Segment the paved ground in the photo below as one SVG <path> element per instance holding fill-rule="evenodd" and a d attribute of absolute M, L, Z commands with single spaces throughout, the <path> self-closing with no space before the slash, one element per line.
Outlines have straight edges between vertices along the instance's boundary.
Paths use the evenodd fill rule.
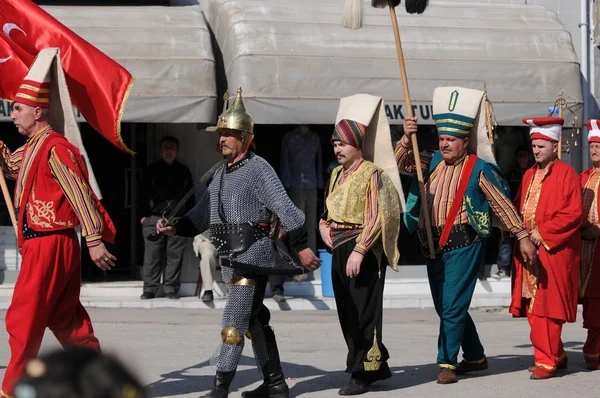
<path fill-rule="evenodd" d="M 511 319 L 505 310 L 473 310 L 473 316 L 478 326 L 490 363 L 490 369 L 476 376 L 463 377 L 456 385 L 440 386 L 435 383 L 436 371 L 435 360 L 438 323 L 434 311 L 430 309 L 385 310 L 384 341 L 392 356 L 390 363 L 395 376 L 391 379 L 373 387 L 373 392 L 365 396 L 382 397 L 551 397 L 600 397 L 600 374 L 584 370 L 581 349 L 585 334 L 579 323 L 566 326 L 562 337 L 570 357 L 569 369 L 557 378 L 545 381 L 530 381 L 526 368 L 532 364 L 532 350 L 528 339 L 529 331 L 525 320 Z M 90 309 L 97 333 L 103 344 L 105 351 L 116 354 L 135 370 L 152 391 L 154 397 L 197 397 L 210 388 L 213 371 L 206 363 L 220 338 L 220 310 L 158 308 L 154 309 Z M 341 337 L 335 311 L 277 311 L 272 314 L 272 321 L 278 337 L 284 369 L 294 397 L 337 397 L 337 390 L 348 378 L 342 371 L 345 361 L 345 345 Z M 259 383 L 250 345 L 247 346 L 229 397 L 240 397 L 241 391 L 256 387 Z M 6 333 L 3 329 L 0 333 L 0 374 L 9 359 Z M 48 332 L 42 350 L 51 349 L 57 345 L 53 336 Z"/>

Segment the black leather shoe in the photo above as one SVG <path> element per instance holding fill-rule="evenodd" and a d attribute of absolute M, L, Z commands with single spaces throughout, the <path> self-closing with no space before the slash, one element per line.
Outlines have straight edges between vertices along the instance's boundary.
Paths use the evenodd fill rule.
<path fill-rule="evenodd" d="M 153 293 L 148 292 L 144 292 L 140 297 L 140 299 L 144 300 L 151 299 L 155 298 L 155 294 Z"/>
<path fill-rule="evenodd" d="M 255 390 L 243 392 L 242 395 L 243 398 L 289 398 L 289 388 L 285 380 L 281 379 L 280 381 L 276 382 L 274 380 L 266 381 L 257 388 Z"/>
<path fill-rule="evenodd" d="M 167 299 L 174 300 L 179 300 L 179 296 L 175 293 L 166 293 L 165 296 Z"/>
<path fill-rule="evenodd" d="M 213 302 L 214 299 L 213 292 L 209 290 L 206 290 L 203 294 L 200 301 L 208 303 L 209 302 Z"/>
<path fill-rule="evenodd" d="M 235 371 L 229 372 L 221 372 L 217 371 L 213 381 L 213 387 L 209 393 L 200 397 L 201 398 L 227 398 L 228 396 L 230 386 L 236 372 Z"/>
<path fill-rule="evenodd" d="M 346 386 L 342 387 L 338 392 L 339 395 L 344 396 L 350 396 L 363 394 L 368 392 L 369 388 L 367 384 L 363 381 L 355 378 L 351 378 Z"/>

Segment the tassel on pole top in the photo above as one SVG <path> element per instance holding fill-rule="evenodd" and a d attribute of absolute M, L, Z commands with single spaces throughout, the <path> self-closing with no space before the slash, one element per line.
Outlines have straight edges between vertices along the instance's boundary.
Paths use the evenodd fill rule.
<path fill-rule="evenodd" d="M 363 0 L 346 0 L 343 15 L 343 19 L 342 23 L 343 27 L 350 29 L 357 29 L 362 28 L 363 12 Z M 424 12 L 428 5 L 428 0 L 405 0 L 405 8 L 408 14 L 420 14 Z M 401 0 L 372 0 L 371 4 L 375 8 L 383 8 L 387 7 L 394 8 L 401 4 Z"/>
<path fill-rule="evenodd" d="M 404 0 L 406 12 L 412 14 L 420 14 L 424 12 L 428 5 L 428 0 Z M 376 8 L 384 8 L 388 6 L 394 8 L 398 6 L 401 2 L 401 0 L 372 0 L 372 6 Z"/>

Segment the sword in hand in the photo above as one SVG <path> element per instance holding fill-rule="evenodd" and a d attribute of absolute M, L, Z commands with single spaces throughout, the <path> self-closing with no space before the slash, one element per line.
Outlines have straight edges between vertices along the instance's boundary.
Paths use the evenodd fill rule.
<path fill-rule="evenodd" d="M 189 198 L 193 195 L 195 191 L 195 187 L 190 188 L 190 189 L 170 212 L 171 216 L 167 218 L 166 213 L 163 213 L 162 218 L 158 220 L 156 227 L 156 233 L 149 234 L 146 238 L 151 242 L 155 242 L 160 239 L 161 235 L 170 236 L 175 235 L 175 228 L 173 225 L 173 221 L 179 212 L 186 204 Z"/>

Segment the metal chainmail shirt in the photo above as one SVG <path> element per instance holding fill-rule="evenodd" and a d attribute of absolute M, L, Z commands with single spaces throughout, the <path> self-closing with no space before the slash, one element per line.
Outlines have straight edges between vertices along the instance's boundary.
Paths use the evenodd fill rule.
<path fill-rule="evenodd" d="M 289 232 L 302 227 L 304 223 L 304 214 L 291 202 L 273 168 L 262 158 L 250 152 L 245 158 L 230 166 L 224 166 L 216 172 L 206 192 L 199 203 L 187 214 L 198 231 L 206 231 L 210 224 L 222 224 L 218 211 L 219 201 L 218 194 L 222 178 L 221 199 L 227 223 L 240 224 L 249 222 L 253 224 L 264 223 L 269 223 L 273 213 L 277 214 L 285 231 Z M 262 267 L 276 267 L 276 255 L 270 237 L 264 237 L 253 244 L 245 252 L 234 254 L 229 260 Z M 205 211 L 210 206 L 210 215 Z"/>
<path fill-rule="evenodd" d="M 273 212 L 280 218 L 283 228 L 289 232 L 302 227 L 304 223 L 304 214 L 291 202 L 274 170 L 264 159 L 250 152 L 244 159 L 230 166 L 222 166 L 215 174 L 206 192 L 198 204 L 186 214 L 194 225 L 195 229 L 201 232 L 207 230 L 210 224 L 222 224 L 218 211 L 220 187 L 224 214 L 228 223 L 269 223 Z M 256 320 L 250 321 L 250 317 L 255 290 L 254 286 L 234 286 L 229 286 L 227 299 L 222 318 L 222 327 L 235 327 L 240 333 L 245 334 L 250 331 L 255 358 L 260 372 L 268 360 L 268 352 L 262 324 Z M 266 237 L 257 241 L 244 252 L 231 256 L 232 261 L 264 267 L 276 267 L 276 254 L 270 239 Z M 235 370 L 240 360 L 245 342 L 243 338 L 241 344 L 235 345 L 219 344 L 210 361 L 217 371 L 228 372 Z M 226 283 L 243 276 L 241 272 L 229 267 L 222 266 L 222 280 Z M 205 211 L 210 207 L 210 212 Z"/>

